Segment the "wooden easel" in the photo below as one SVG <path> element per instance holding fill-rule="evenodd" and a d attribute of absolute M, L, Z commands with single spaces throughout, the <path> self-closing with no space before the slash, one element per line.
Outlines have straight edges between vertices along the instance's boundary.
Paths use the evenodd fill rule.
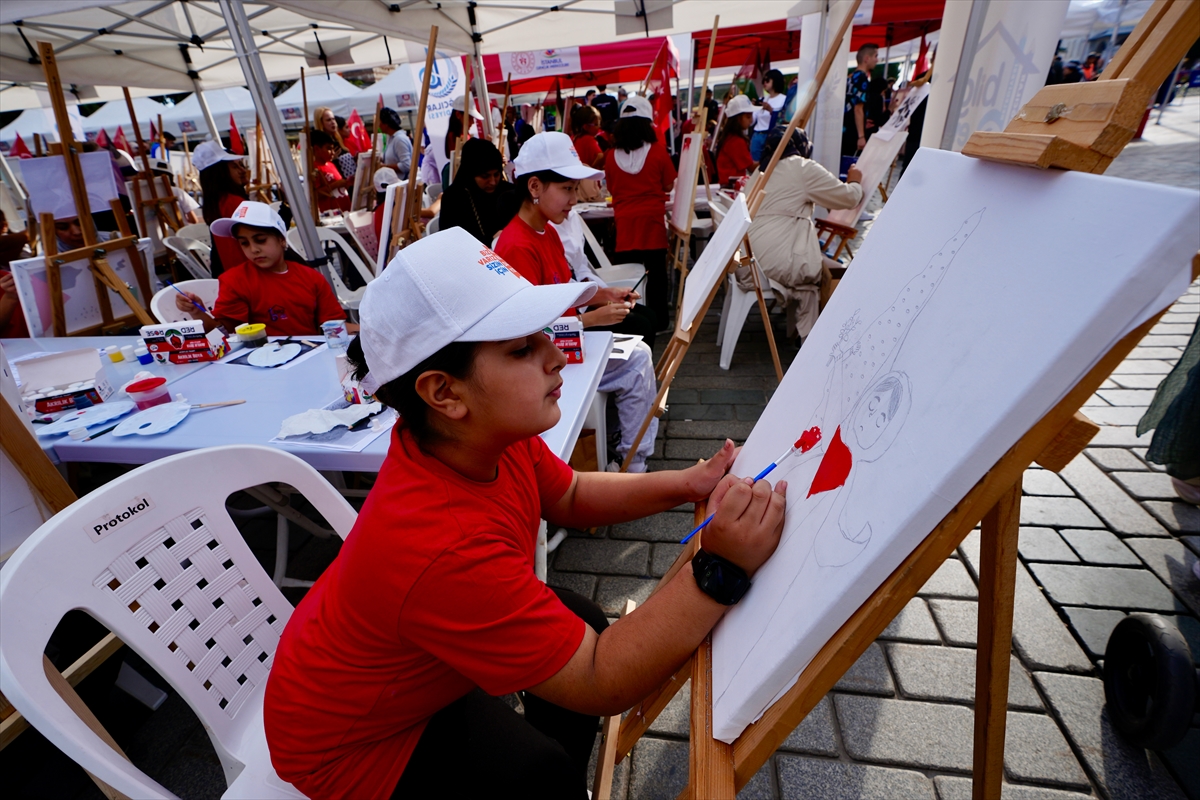
<path fill-rule="evenodd" d="M 148 147 L 142 136 L 129 90 L 126 86 L 123 91 L 143 167 L 142 171 L 136 174 L 131 181 L 139 227 L 145 227 L 144 208 L 150 208 L 154 214 L 160 229 L 160 237 L 174 235 L 183 225 L 178 204 L 170 184 L 165 176 L 156 176 L 150 166 Z M 143 182 L 148 190 L 148 198 L 143 196 L 142 191 Z M 155 185 L 161 179 L 161 187 Z M 158 192 L 162 188 L 162 197 Z"/>
<path fill-rule="evenodd" d="M 1017 441 L 820 650 L 793 686 L 730 745 L 712 739 L 711 638 L 661 687 L 632 710 L 614 736 L 606 727 L 597 767 L 597 786 L 611 786 L 611 770 L 630 750 L 687 679 L 692 678 L 689 783 L 681 798 L 733 798 L 924 584 L 978 522 L 982 527 L 974 741 L 973 796 L 976 800 L 998 800 L 1001 795 L 1022 474 L 1033 462 L 1056 472 L 1077 456 L 1100 428 L 1077 411 L 1165 313 L 1164 309 L 1115 344 L 1062 400 Z M 1038 168 L 1059 167 L 1100 174 L 1133 136 L 1149 97 L 1187 50 L 1200 23 L 1200 0 L 1157 0 L 1096 83 L 1045 87 L 1002 133 L 973 133 L 963 153 Z M 659 583 L 664 586 L 701 545 L 694 539 Z M 1192 280 L 1200 276 L 1199 253 L 1192 261 Z M 706 516 L 703 503 L 696 504 L 696 522 Z M 1070 120 L 1072 109 L 1079 109 L 1079 119 Z M 1070 123 L 1050 132 L 1064 118 Z"/>
<path fill-rule="evenodd" d="M 124 248 L 131 260 L 143 297 L 151 297 L 148 275 L 137 248 L 137 238 L 129 230 L 123 209 L 115 203 L 114 212 L 121 234 L 119 238 L 106 242 L 98 241 L 87 198 L 87 190 L 70 124 L 53 46 L 46 42 L 38 42 L 38 48 L 58 128 L 63 158 L 85 244 L 82 248 L 58 254 L 53 215 L 43 214 L 40 220 L 52 309 L 52 326 L 56 336 L 67 336 L 62 290 L 60 266 L 74 261 L 87 260 L 96 283 L 97 295 L 103 321 L 100 325 L 72 332 L 72 335 L 86 335 L 120 329 L 135 321 L 143 325 L 155 324 L 155 320 L 108 263 L 107 254 Z M 131 310 L 132 315 L 118 319 L 114 318 L 107 289 L 117 292 Z"/>
<path fill-rule="evenodd" d="M 377 101 L 376 111 L 373 121 L 373 129 L 370 141 L 371 143 L 370 158 L 367 176 L 370 180 L 363 180 L 361 188 L 363 195 L 363 201 L 360 207 L 367 210 L 373 210 L 376 204 L 376 193 L 374 189 L 374 175 L 379 163 L 379 155 L 377 149 L 378 138 L 380 133 L 381 115 L 383 107 L 383 99 L 381 94 Z"/>
<path fill-rule="evenodd" d="M 466 79 L 464 89 L 463 116 L 462 130 L 456 142 L 452 155 L 452 163 L 449 175 L 452 183 L 457 172 L 461 159 L 462 148 L 470 137 L 470 127 L 472 119 L 470 113 L 472 70 L 474 63 L 473 58 L 469 57 L 466 60 Z"/>
<path fill-rule="evenodd" d="M 497 142 L 502 158 L 502 164 L 507 164 L 509 160 L 506 151 L 507 125 L 507 112 L 509 107 L 511 95 L 511 72 L 509 72 L 506 79 L 505 92 L 500 127 L 497 133 Z"/>
<path fill-rule="evenodd" d="M 421 216 L 421 188 L 419 182 L 419 162 L 423 151 L 426 108 L 432 69 L 436 55 L 438 26 L 431 26 L 418 110 L 417 122 L 413 130 L 413 145 L 409 179 L 403 209 L 394 204 L 392 213 L 390 242 L 386 243 L 381 242 L 380 247 L 387 247 L 387 264 L 398 250 L 419 239 L 422 233 Z"/>
<path fill-rule="evenodd" d="M 252 173 L 252 182 L 246 187 L 250 196 L 261 202 L 269 204 L 273 201 L 272 189 L 278 182 L 273 166 L 269 149 L 266 146 L 260 121 L 256 119 Z"/>

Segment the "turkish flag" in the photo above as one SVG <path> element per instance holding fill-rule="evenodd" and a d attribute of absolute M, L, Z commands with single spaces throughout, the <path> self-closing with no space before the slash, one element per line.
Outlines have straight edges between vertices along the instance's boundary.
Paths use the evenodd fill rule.
<path fill-rule="evenodd" d="M 234 121 L 232 112 L 230 115 L 230 152 L 236 155 L 245 155 L 245 149 L 241 137 Z"/>
<path fill-rule="evenodd" d="M 930 67 L 928 56 L 929 48 L 925 37 L 923 34 L 914 70 L 913 77 L 918 77 L 927 71 Z"/>
<path fill-rule="evenodd" d="M 28 148 L 19 134 L 17 134 L 14 144 L 10 150 L 9 155 L 24 159 L 27 158 L 34 158 L 33 154 Z"/>
<path fill-rule="evenodd" d="M 95 138 L 95 142 L 98 147 L 107 149 L 111 148 L 112 144 L 105 130 L 101 128 Z"/>
<path fill-rule="evenodd" d="M 116 148 L 131 154 L 132 150 L 123 132 L 123 128 L 119 126 L 113 140 L 113 144 Z"/>
<path fill-rule="evenodd" d="M 678 53 L 669 36 L 664 41 L 647 75 L 646 84 L 647 93 L 653 96 L 654 128 L 661 137 L 670 130 L 671 118 L 674 107 L 671 95 L 670 78 L 677 73 L 678 63 Z"/>
<path fill-rule="evenodd" d="M 347 122 L 348 137 L 343 141 L 347 148 L 355 157 L 360 153 L 369 151 L 371 144 L 370 136 L 366 130 L 365 125 L 357 110 L 352 110 Z"/>
<path fill-rule="evenodd" d="M 153 121 L 150 121 L 150 128 L 149 137 L 153 142 L 159 138 L 155 125 Z"/>

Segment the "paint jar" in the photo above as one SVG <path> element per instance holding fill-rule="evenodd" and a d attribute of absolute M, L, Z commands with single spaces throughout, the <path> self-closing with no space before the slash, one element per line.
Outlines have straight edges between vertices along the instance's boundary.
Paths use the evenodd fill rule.
<path fill-rule="evenodd" d="M 267 336 L 264 324 L 254 324 L 246 323 L 236 327 L 235 332 L 239 337 L 246 348 L 257 348 L 261 347 L 267 343 Z"/>
<path fill-rule="evenodd" d="M 349 336 L 346 327 L 346 323 L 344 319 L 341 320 L 333 320 L 327 321 L 321 324 L 321 330 L 325 337 L 329 349 L 334 352 L 343 352 L 348 348 L 349 342 Z"/>
<path fill-rule="evenodd" d="M 136 359 L 135 349 L 133 345 L 127 345 L 120 348 L 120 351 L 123 361 L 134 362 Z"/>
<path fill-rule="evenodd" d="M 146 365 L 153 363 L 154 358 L 145 345 L 139 345 L 134 348 L 134 353 L 139 364 Z"/>
<path fill-rule="evenodd" d="M 170 402 L 170 394 L 166 384 L 166 379 L 162 377 L 155 377 L 137 381 L 128 385 L 125 390 L 129 397 L 135 404 L 140 411 L 148 408 Z"/>
<path fill-rule="evenodd" d="M 104 351 L 112 363 L 117 363 L 123 362 L 124 358 L 121 352 L 121 348 L 115 345 L 105 347 Z"/>

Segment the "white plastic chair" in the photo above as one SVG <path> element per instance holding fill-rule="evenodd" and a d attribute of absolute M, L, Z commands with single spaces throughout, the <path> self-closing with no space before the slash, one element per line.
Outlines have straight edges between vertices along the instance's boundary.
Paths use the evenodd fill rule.
<path fill-rule="evenodd" d="M 642 281 L 646 271 L 643 265 L 635 263 L 613 265 L 586 222 L 581 222 L 581 226 L 585 240 L 596 257 L 598 264 L 595 271 L 607 285 L 617 287 L 632 288 Z M 644 305 L 644 285 L 640 292 L 643 296 L 637 302 Z"/>
<path fill-rule="evenodd" d="M 180 294 L 171 286 L 165 286 L 151 298 L 150 307 L 151 312 L 161 324 L 194 319 L 198 319 L 198 311 L 182 311 L 176 305 L 176 299 Z M 219 289 L 219 280 L 211 278 L 177 282 L 173 285 L 179 289 L 199 296 L 207 309 L 211 310 L 215 304 Z"/>
<path fill-rule="evenodd" d="M 192 451 L 168 457 L 131 471 L 72 504 L 38 529 L 0 570 L 0 691 L 42 735 L 93 775 L 131 798 L 175 798 L 171 793 L 105 744 L 57 693 L 46 678 L 42 655 L 51 632 L 67 611 L 80 608 L 101 622 L 158 671 L 199 716 L 221 761 L 228 785 L 224 798 L 300 798 L 304 796 L 274 774 L 261 719 L 265 683 L 279 639 L 293 608 L 261 567 L 225 509 L 229 494 L 268 481 L 284 482 L 303 494 L 343 538 L 357 518 L 354 509 L 311 467 L 293 455 L 269 447 L 240 445 Z"/>
<path fill-rule="evenodd" d="M 434 234 L 440 230 L 440 216 L 432 218 L 426 225 L 425 232 L 426 236 Z"/>
<path fill-rule="evenodd" d="M 212 245 L 211 231 L 206 223 L 193 223 L 181 227 L 176 233 L 176 235 L 187 239 L 193 239 L 201 242 L 207 245 L 211 251 Z"/>
<path fill-rule="evenodd" d="M 177 235 L 164 238 L 163 243 L 179 260 L 192 276 L 197 279 L 207 279 L 212 277 L 210 268 L 211 262 L 211 248 L 199 240 L 189 239 Z"/>
<path fill-rule="evenodd" d="M 340 257 L 349 261 L 358 272 L 364 283 L 369 283 L 376 276 L 368 268 L 354 248 L 339 234 L 330 228 L 320 226 L 316 228 L 320 242 L 328 254 L 331 245 L 336 248 Z M 343 308 L 357 311 L 365 286 L 353 291 L 347 287 L 337 269 L 331 267 L 327 272 L 331 280 L 336 295 Z M 307 260 L 315 260 L 314 256 L 307 254 L 296 228 L 288 230 L 287 239 L 289 246 Z"/>
<path fill-rule="evenodd" d="M 346 227 L 351 237 L 372 265 L 377 262 L 379 244 L 374 228 L 374 214 L 370 211 L 361 210 L 351 212 L 346 218 Z"/>
<path fill-rule="evenodd" d="M 443 190 L 443 183 L 433 183 L 425 186 L 425 192 L 428 196 L 431 203 L 439 197 Z"/>

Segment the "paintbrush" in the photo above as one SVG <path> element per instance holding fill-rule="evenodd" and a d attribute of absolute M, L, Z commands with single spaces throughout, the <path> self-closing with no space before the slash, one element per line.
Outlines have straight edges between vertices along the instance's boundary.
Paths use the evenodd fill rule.
<path fill-rule="evenodd" d="M 821 441 L 821 432 L 819 427 L 814 426 L 802 434 L 791 447 L 753 478 L 753 483 L 761 480 L 787 458 L 797 452 L 805 453 Z M 685 544 L 713 520 L 715 513 L 714 512 L 682 539 L 680 544 Z"/>
<path fill-rule="evenodd" d="M 209 311 L 172 283 L 168 279 L 165 283 L 187 299 L 193 306 L 206 316 L 213 318 Z"/>

